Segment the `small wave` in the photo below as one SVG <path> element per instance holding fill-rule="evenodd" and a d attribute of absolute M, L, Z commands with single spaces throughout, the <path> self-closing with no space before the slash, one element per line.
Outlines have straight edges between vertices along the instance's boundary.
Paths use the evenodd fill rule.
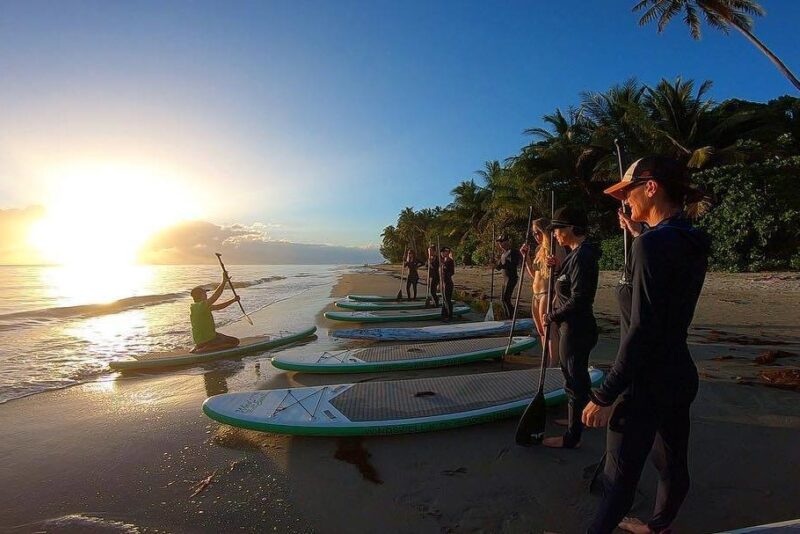
<path fill-rule="evenodd" d="M 242 288 L 246 288 L 266 283 L 285 279 L 285 276 L 271 276 L 248 281 L 233 281 L 234 288 L 238 289 Z M 218 284 L 207 284 L 200 286 L 207 289 L 212 290 L 216 288 Z"/>
<path fill-rule="evenodd" d="M 92 515 L 76 514 L 71 514 L 60 517 L 46 520 L 39 522 L 12 527 L 11 531 L 21 531 L 25 530 L 29 527 L 35 526 L 44 527 L 48 531 L 51 529 L 60 532 L 118 533 L 131 534 L 137 534 L 143 531 L 137 526 L 126 522 L 98 517 Z"/>
<path fill-rule="evenodd" d="M 111 314 L 130 309 L 155 305 L 176 300 L 187 296 L 186 292 L 129 297 L 108 303 L 57 307 L 0 315 L 0 322 L 19 322 L 32 325 L 50 320 L 77 317 L 85 317 Z M 5 325 L 9 327 L 18 325 Z"/>

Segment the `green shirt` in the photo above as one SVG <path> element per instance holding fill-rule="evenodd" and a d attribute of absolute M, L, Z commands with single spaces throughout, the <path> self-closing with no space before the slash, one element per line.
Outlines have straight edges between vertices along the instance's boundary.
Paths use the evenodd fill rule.
<path fill-rule="evenodd" d="M 192 335 L 195 344 L 201 344 L 216 338 L 216 333 L 214 321 L 209 303 L 206 300 L 192 303 L 190 308 L 191 314 Z"/>

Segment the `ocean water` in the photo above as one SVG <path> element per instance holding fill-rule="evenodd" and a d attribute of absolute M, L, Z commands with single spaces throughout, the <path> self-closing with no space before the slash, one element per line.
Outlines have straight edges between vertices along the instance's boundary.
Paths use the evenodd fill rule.
<path fill-rule="evenodd" d="M 0 403 L 49 390 L 101 379 L 113 374 L 108 367 L 108 361 L 127 356 L 192 346 L 189 320 L 190 290 L 199 284 L 213 289 L 221 280 L 219 266 L 167 266 L 133 265 L 112 269 L 99 269 L 53 266 L 0 266 Z M 333 284 L 340 273 L 350 270 L 347 266 L 292 265 L 232 266 L 228 269 L 246 310 L 251 313 L 287 299 L 299 298 L 311 288 Z M 236 304 L 214 314 L 219 329 L 243 317 Z M 227 289 L 222 299 L 231 298 Z"/>

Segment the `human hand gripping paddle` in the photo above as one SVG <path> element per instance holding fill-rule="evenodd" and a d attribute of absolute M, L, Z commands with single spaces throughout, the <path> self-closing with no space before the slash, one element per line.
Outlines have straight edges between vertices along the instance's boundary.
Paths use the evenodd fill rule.
<path fill-rule="evenodd" d="M 507 346 L 504 354 L 504 358 L 508 355 L 513 339 L 514 332 L 522 287 L 523 285 L 525 270 L 525 266 L 527 261 L 528 247 L 526 247 L 526 251 L 523 256 L 521 273 L 517 288 L 517 291 L 514 308 L 512 315 L 512 319 Z M 533 210 L 532 206 L 530 206 L 525 239 L 525 244 L 527 245 L 529 241 Z"/>
<path fill-rule="evenodd" d="M 539 444 L 543 440 L 546 424 L 546 405 L 544 395 L 544 387 L 546 375 L 547 363 L 550 358 L 550 343 L 552 322 L 548 322 L 546 326 L 542 349 L 542 358 L 540 368 L 540 376 L 538 390 L 535 396 L 524 412 L 517 426 L 515 440 L 518 445 L 529 446 L 534 443 Z M 554 289 L 554 268 L 551 264 L 548 268 L 548 284 L 546 298 L 546 312 L 548 316 L 552 311 L 552 297 Z M 555 240 L 551 230 L 549 245 L 549 256 L 555 256 Z M 551 193 L 551 221 L 554 205 L 554 194 Z"/>
<path fill-rule="evenodd" d="M 496 262 L 495 254 L 496 240 L 495 231 L 495 227 L 493 224 L 492 229 L 492 241 L 491 245 L 492 249 L 492 262 L 490 268 L 491 272 L 490 293 L 490 300 L 488 309 L 484 321 L 494 321 L 493 305 L 494 289 L 494 277 Z"/>
<path fill-rule="evenodd" d="M 222 269 L 224 275 L 227 280 L 234 297 L 238 297 L 233 284 L 222 260 L 220 253 L 215 253 L 218 259 L 220 265 Z M 239 306 L 244 316 L 247 320 L 251 326 L 255 324 L 246 312 L 243 307 L 240 300 L 238 302 Z"/>

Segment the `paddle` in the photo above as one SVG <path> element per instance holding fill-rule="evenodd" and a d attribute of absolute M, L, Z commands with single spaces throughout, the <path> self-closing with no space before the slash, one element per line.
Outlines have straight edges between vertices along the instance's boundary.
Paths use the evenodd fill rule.
<path fill-rule="evenodd" d="M 215 253 L 218 259 L 220 265 L 222 269 L 224 275 L 227 280 L 234 297 L 238 297 L 233 284 L 223 262 L 221 258 L 222 255 L 219 253 Z M 238 303 L 241 310 L 247 320 L 251 326 L 254 324 L 252 320 L 249 316 L 245 311 L 240 300 Z"/>
<path fill-rule="evenodd" d="M 540 368 L 540 376 L 538 390 L 535 396 L 524 412 L 520 420 L 516 431 L 515 440 L 518 445 L 529 446 L 534 443 L 541 443 L 543 438 L 546 424 L 546 405 L 544 397 L 544 387 L 546 375 L 547 364 L 550 354 L 550 344 L 552 321 L 545 326 L 545 332 L 542 349 L 542 358 Z M 548 285 L 546 299 L 546 313 L 550 314 L 552 310 L 552 298 L 555 280 L 553 266 L 548 267 Z M 551 230 L 550 237 L 549 255 L 553 256 L 555 252 L 555 239 Z M 554 211 L 554 193 L 551 192 L 551 221 Z"/>
<path fill-rule="evenodd" d="M 527 248 L 526 252 L 523 256 L 522 267 L 520 277 L 518 284 L 511 324 L 507 346 L 503 358 L 505 358 L 508 354 L 512 343 L 521 294 L 521 290 L 523 285 L 525 271 L 525 267 L 527 260 Z M 529 214 L 525 239 L 524 243 L 527 245 L 530 237 L 530 232 L 532 220 L 533 209 L 531 205 L 529 208 Z"/>
<path fill-rule="evenodd" d="M 402 259 L 402 264 L 400 282 L 400 286 L 399 290 L 397 294 L 397 301 L 402 300 L 402 291 L 403 279 L 405 271 L 405 264 L 407 256 L 407 252 L 406 250 Z"/>
<path fill-rule="evenodd" d="M 495 231 L 495 227 L 493 224 L 492 229 L 492 261 L 491 266 L 490 299 L 489 306 L 485 317 L 485 321 L 494 321 L 493 305 L 494 289 L 494 277 L 496 261 L 495 255 L 496 239 Z"/>
<path fill-rule="evenodd" d="M 441 256 L 441 249 L 439 236 L 437 236 L 437 242 L 438 266 L 439 275 L 440 295 L 442 299 L 442 303 L 441 314 L 443 319 L 447 313 L 447 306 L 445 292 L 445 286 L 443 272 L 443 260 Z"/>
<path fill-rule="evenodd" d="M 619 284 L 628 284 L 627 276 L 628 254 L 628 231 L 624 227 L 622 230 L 623 234 L 624 250 L 624 263 L 622 275 Z M 624 177 L 623 162 L 621 149 L 618 138 L 614 138 L 614 142 L 616 149 L 620 179 L 621 182 Z M 624 200 L 620 202 L 624 214 L 626 207 Z"/>
<path fill-rule="evenodd" d="M 430 264 L 432 259 L 429 257 L 427 259 L 427 272 L 426 289 L 425 308 L 430 308 L 432 299 L 430 295 L 431 283 L 431 268 Z"/>

